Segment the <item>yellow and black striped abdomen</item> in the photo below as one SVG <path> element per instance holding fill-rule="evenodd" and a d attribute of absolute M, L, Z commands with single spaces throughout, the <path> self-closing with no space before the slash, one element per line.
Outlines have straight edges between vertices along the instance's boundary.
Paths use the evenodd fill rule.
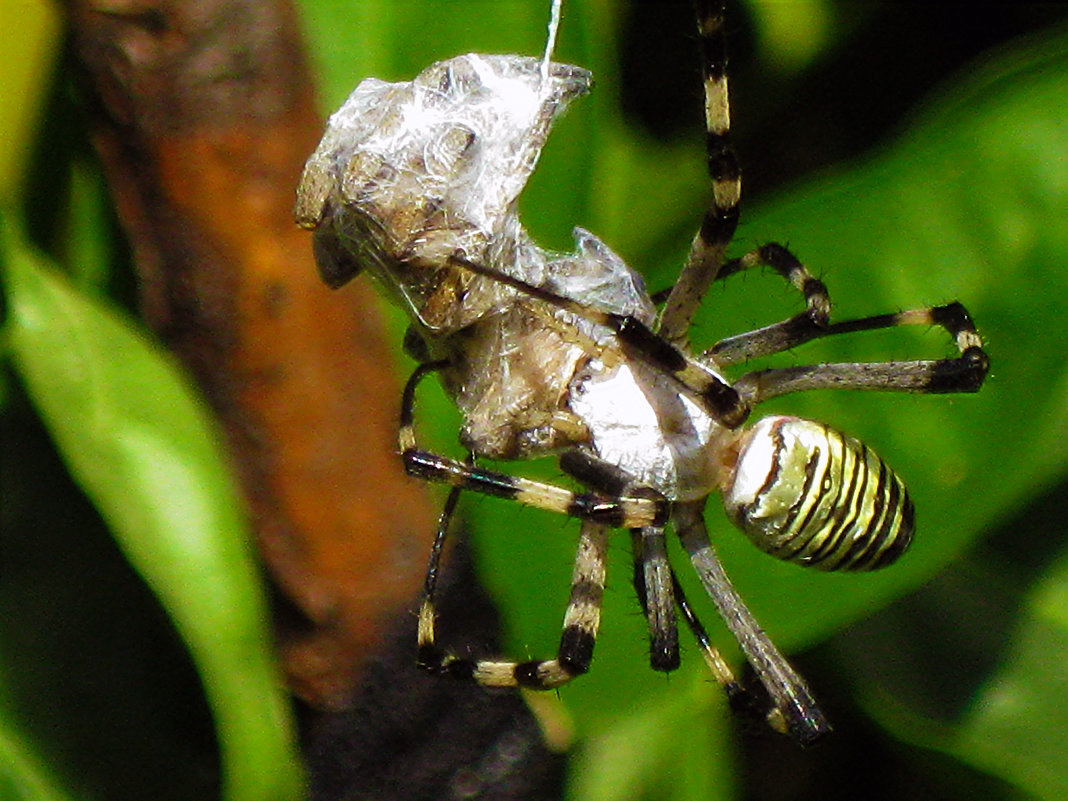
<path fill-rule="evenodd" d="M 818 422 L 789 417 L 767 417 L 742 435 L 736 466 L 722 492 L 728 517 L 761 549 L 781 559 L 825 570 L 874 570 L 896 561 L 910 544 L 914 525 L 914 509 L 902 480 L 866 445 Z"/>

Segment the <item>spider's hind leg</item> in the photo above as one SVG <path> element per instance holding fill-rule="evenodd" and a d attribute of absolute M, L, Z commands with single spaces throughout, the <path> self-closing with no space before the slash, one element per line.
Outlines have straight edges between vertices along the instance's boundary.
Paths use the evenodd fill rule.
<path fill-rule="evenodd" d="M 669 671 L 676 669 L 679 663 L 676 608 L 692 633 L 712 674 L 723 688 L 733 709 L 751 714 L 758 706 L 758 701 L 738 680 L 709 637 L 690 604 L 667 557 L 663 526 L 631 529 L 634 564 L 634 586 L 649 625 L 651 666 L 656 670 Z M 788 728 L 783 719 L 789 719 L 799 740 L 810 741 L 823 732 L 826 725 L 802 681 L 791 669 L 760 629 L 723 574 L 712 585 L 702 576 L 719 610 L 736 636 L 742 631 L 752 645 L 743 647 L 747 655 L 754 654 L 754 664 L 766 665 L 762 678 L 778 689 L 770 720 L 777 729 Z M 559 460 L 562 469 L 588 486 L 611 495 L 627 493 L 638 495 L 643 489 L 630 474 L 582 449 L 566 451 Z M 676 505 L 684 514 L 674 524 L 685 546 L 702 552 L 696 561 L 707 562 L 705 551 L 694 543 L 707 542 L 702 515 L 703 502 Z M 796 708 L 815 731 L 807 730 L 797 722 Z"/>
<path fill-rule="evenodd" d="M 672 577 L 675 601 L 679 611 L 695 639 L 707 666 L 724 691 L 733 710 L 751 712 L 756 706 L 756 700 L 749 691 L 736 677 L 730 667 L 717 649 L 713 646 L 705 628 L 690 605 L 687 597 L 673 570 Z"/>
<path fill-rule="evenodd" d="M 831 728 L 803 679 L 797 674 L 761 628 L 732 585 L 709 540 L 703 517 L 704 501 L 677 504 L 675 520 L 678 535 L 683 546 L 688 553 L 702 583 L 723 619 L 771 698 L 772 706 L 766 717 L 773 728 L 788 733 L 803 746 L 810 745 L 830 732 Z"/>

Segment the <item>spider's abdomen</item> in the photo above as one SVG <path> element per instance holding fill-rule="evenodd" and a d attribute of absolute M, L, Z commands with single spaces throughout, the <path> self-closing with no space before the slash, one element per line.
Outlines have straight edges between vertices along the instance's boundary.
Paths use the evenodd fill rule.
<path fill-rule="evenodd" d="M 866 445 L 818 422 L 789 417 L 769 417 L 761 420 L 741 438 L 737 464 L 722 493 L 728 515 L 760 549 L 782 559 L 825 570 L 873 570 L 895 562 L 909 546 L 914 526 L 914 509 L 902 480 Z"/>

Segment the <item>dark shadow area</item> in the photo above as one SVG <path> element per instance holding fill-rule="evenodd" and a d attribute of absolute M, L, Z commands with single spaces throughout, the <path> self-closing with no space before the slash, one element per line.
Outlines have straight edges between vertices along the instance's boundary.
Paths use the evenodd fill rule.
<path fill-rule="evenodd" d="M 561 796 L 566 757 L 547 751 L 536 721 L 516 691 L 491 689 L 445 677 L 434 677 L 416 668 L 416 617 L 414 613 L 394 619 L 348 710 L 337 713 L 303 712 L 304 747 L 310 776 L 312 801 L 361 798 L 406 801 L 470 798 L 489 799 L 553 799 Z M 475 644 L 473 656 L 500 653 L 499 619 L 492 602 L 477 582 L 468 550 L 460 541 L 450 552 L 439 604 L 439 641 L 444 644 Z"/>

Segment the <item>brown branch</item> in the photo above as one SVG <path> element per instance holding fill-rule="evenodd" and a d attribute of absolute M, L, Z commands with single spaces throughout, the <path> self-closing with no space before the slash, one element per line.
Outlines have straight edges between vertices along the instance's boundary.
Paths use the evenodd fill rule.
<path fill-rule="evenodd" d="M 370 286 L 362 282 L 336 294 L 321 285 L 312 260 L 309 235 L 293 226 L 290 207 L 303 162 L 323 130 L 293 8 L 288 3 L 253 0 L 78 0 L 69 7 L 75 44 L 95 91 L 94 138 L 134 251 L 145 318 L 189 368 L 223 423 L 248 501 L 261 552 L 280 593 L 298 613 L 279 632 L 284 662 L 293 690 L 314 705 L 329 707 L 344 703 L 354 690 L 361 665 L 381 636 L 384 622 L 410 606 L 419 585 L 433 519 L 421 486 L 403 476 L 394 448 L 399 382 Z"/>

